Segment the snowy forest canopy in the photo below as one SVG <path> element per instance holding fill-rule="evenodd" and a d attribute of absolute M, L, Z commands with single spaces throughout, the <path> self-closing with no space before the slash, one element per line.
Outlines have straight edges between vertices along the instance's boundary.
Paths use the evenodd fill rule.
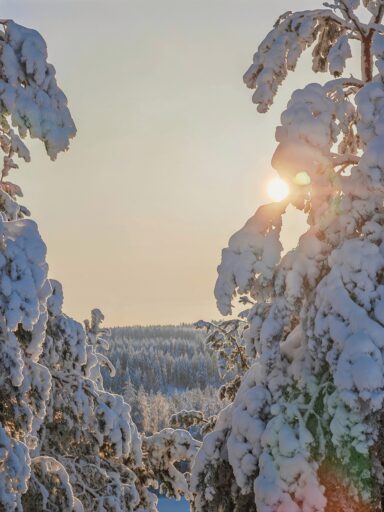
<path fill-rule="evenodd" d="M 203 334 L 192 326 L 155 326 L 151 327 L 138 327 L 114 328 L 110 330 L 109 347 L 108 355 L 116 370 L 116 374 L 113 378 L 105 377 L 105 383 L 115 392 L 120 392 L 129 380 L 137 391 L 142 386 L 145 391 L 155 393 L 159 391 L 171 393 L 175 390 L 180 390 L 196 388 L 204 389 L 209 385 L 218 387 L 223 383 L 218 371 L 216 354 L 206 346 Z"/>

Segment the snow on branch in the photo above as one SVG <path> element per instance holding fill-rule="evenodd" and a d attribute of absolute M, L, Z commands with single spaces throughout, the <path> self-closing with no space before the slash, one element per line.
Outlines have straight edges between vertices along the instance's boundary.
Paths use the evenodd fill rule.
<path fill-rule="evenodd" d="M 31 509 L 38 506 L 40 510 L 59 510 L 62 512 L 84 512 L 84 509 L 80 501 L 73 495 L 73 491 L 68 474 L 64 466 L 54 458 L 46 456 L 39 456 L 32 459 L 32 474 L 27 493 L 23 498 L 23 505 L 25 510 Z"/>
<path fill-rule="evenodd" d="M 274 268 L 279 261 L 282 248 L 279 238 L 281 227 L 281 217 L 286 208 L 285 204 L 273 203 L 262 207 L 250 218 L 242 229 L 233 235 L 229 241 L 228 248 L 222 250 L 222 259 L 218 269 L 218 277 L 215 288 L 215 295 L 219 311 L 224 315 L 230 314 L 232 310 L 231 302 L 236 293 L 245 294 L 253 292 L 256 280 L 260 287 L 266 287 L 272 280 Z"/>
<path fill-rule="evenodd" d="M 351 57 L 351 53 L 349 45 L 349 35 L 354 35 L 350 24 L 340 18 L 331 10 L 315 10 L 292 13 L 288 13 L 280 18 L 272 30 L 263 41 L 254 56 L 253 63 L 244 76 L 244 81 L 249 88 L 254 89 L 253 102 L 258 105 L 258 112 L 266 112 L 272 104 L 278 88 L 286 77 L 289 71 L 293 71 L 303 51 L 317 42 L 313 52 L 313 71 L 329 71 L 336 76 L 340 75 L 344 70 L 347 59 Z"/>
<path fill-rule="evenodd" d="M 142 441 L 142 447 L 144 454 L 144 462 L 148 469 L 153 472 L 155 482 L 160 479 L 160 491 L 165 494 L 179 499 L 183 496 L 189 496 L 189 490 L 187 481 L 184 475 L 175 467 L 175 463 L 181 461 L 193 461 L 194 458 L 201 443 L 193 438 L 189 432 L 185 430 L 167 428 L 148 437 L 143 436 Z"/>
<path fill-rule="evenodd" d="M 33 138 L 38 138 L 44 142 L 48 154 L 53 161 L 58 153 L 67 149 L 71 138 L 75 135 L 76 129 L 67 106 L 67 100 L 64 94 L 57 84 L 54 67 L 47 63 L 47 48 L 44 40 L 37 31 L 23 27 L 10 20 L 2 20 L 4 29 L 0 41 L 2 69 L 0 79 L 0 98 L 2 109 L 2 117 L 10 116 L 12 125 L 17 128 L 19 133 L 22 138 L 28 134 Z M 21 158 L 29 159 L 29 154 L 17 135 L 11 132 L 13 140 L 13 149 Z"/>
<path fill-rule="evenodd" d="M 0 473 L 0 503 L 4 510 L 12 511 L 21 509 L 21 494 L 26 492 L 30 473 L 30 458 L 27 446 L 22 442 L 12 438 L 6 432 L 0 423 L 0 444 L 1 448 L 0 455 L 0 461 L 2 470 Z"/>

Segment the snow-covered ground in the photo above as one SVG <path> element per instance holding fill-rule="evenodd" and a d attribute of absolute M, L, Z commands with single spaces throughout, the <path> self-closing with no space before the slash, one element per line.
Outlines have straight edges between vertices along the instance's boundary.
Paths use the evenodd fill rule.
<path fill-rule="evenodd" d="M 159 512 L 189 512 L 189 505 L 187 501 L 183 499 L 183 500 L 179 501 L 173 500 L 166 498 L 161 498 L 159 499 L 158 508 Z"/>

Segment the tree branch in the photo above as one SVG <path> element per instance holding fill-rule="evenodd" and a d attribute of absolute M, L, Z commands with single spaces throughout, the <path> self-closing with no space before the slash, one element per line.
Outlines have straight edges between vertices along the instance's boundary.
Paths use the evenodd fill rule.
<path fill-rule="evenodd" d="M 360 34 L 362 38 L 364 38 L 366 34 L 364 30 L 364 26 L 360 21 L 358 18 L 344 1 L 345 0 L 340 0 L 340 4 L 344 7 L 340 7 L 340 9 L 346 21 L 351 20 Z"/>
<path fill-rule="evenodd" d="M 326 92 L 329 92 L 336 89 L 336 88 L 340 86 L 344 88 L 349 87 L 362 88 L 364 85 L 364 81 L 361 80 L 351 76 L 350 78 L 340 78 L 327 82 L 324 87 L 325 87 Z"/>
<path fill-rule="evenodd" d="M 334 154 L 331 154 L 334 167 L 339 166 L 355 165 L 359 163 L 360 159 L 361 158 L 357 156 L 352 154 L 345 154 L 341 155 L 332 153 Z"/>

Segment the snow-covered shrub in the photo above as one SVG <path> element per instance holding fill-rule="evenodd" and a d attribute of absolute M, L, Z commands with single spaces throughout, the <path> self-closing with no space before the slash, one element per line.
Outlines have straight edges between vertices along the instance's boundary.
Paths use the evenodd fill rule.
<path fill-rule="evenodd" d="M 293 93 L 276 131 L 277 147 L 271 163 L 290 187 L 289 197 L 279 203 L 262 206 L 240 231 L 233 235 L 223 251 L 215 293 L 220 313 L 231 314 L 233 298 L 239 294 L 250 307 L 240 315 L 246 322 L 239 346 L 244 346 L 249 370 L 239 371 L 238 388 L 231 404 L 220 413 L 215 428 L 204 440 L 193 469 L 191 480 L 195 511 L 256 510 L 260 512 L 319 512 L 381 510 L 384 497 L 383 488 L 384 331 L 383 296 L 384 257 L 384 116 L 384 38 L 382 34 L 384 3 L 380 1 L 337 0 L 325 9 L 283 14 L 261 44 L 244 78 L 247 86 L 255 90 L 253 99 L 262 113 L 269 109 L 279 86 L 305 49 L 313 45 L 313 71 L 328 71 L 336 77 L 324 85 L 311 84 Z M 285 211 L 289 203 L 307 214 L 308 229 L 300 238 L 295 249 L 283 255 L 280 234 Z M 343 77 L 352 39 L 360 43 L 362 54 L 362 78 Z M 245 508 L 238 508 L 242 500 L 246 500 Z"/>

